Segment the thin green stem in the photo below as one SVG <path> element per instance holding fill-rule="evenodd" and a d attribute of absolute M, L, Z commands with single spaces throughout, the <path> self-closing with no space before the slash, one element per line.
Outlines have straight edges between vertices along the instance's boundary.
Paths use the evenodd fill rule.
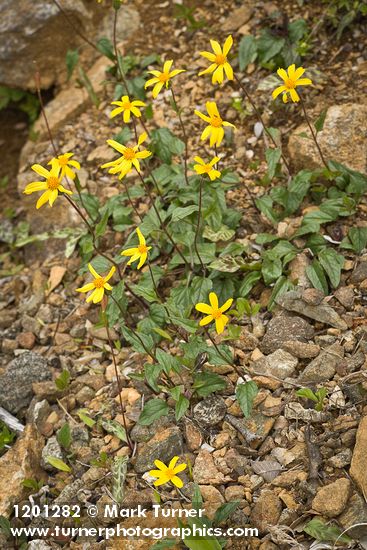
<path fill-rule="evenodd" d="M 233 75 L 236 81 L 247 98 L 251 105 L 259 121 L 262 125 L 264 130 L 272 142 L 275 147 L 278 148 L 278 145 L 275 140 L 271 133 L 265 124 L 262 116 L 251 96 L 244 85 L 236 75 Z M 281 150 L 281 155 L 284 163 L 287 169 L 289 176 L 291 172 L 290 166 L 287 160 L 282 151 Z"/>
<path fill-rule="evenodd" d="M 328 165 L 325 159 L 317 139 L 316 133 L 312 125 L 308 116 L 302 96 L 300 96 L 300 101 L 301 105 L 305 118 L 306 121 L 311 133 L 313 139 L 319 153 L 321 159 L 325 167 L 328 169 Z"/>
<path fill-rule="evenodd" d="M 102 306 L 102 316 L 104 320 L 108 340 L 112 356 L 113 363 L 117 382 L 119 397 L 119 402 L 124 426 L 128 445 L 132 451 L 134 446 L 130 438 L 128 431 L 126 419 L 125 414 L 125 408 L 123 403 L 121 394 L 122 390 L 122 387 L 120 375 L 117 364 L 112 341 L 109 329 L 108 317 Z"/>
<path fill-rule="evenodd" d="M 199 206 L 198 214 L 198 218 L 197 223 L 194 240 L 194 247 L 202 268 L 205 277 L 206 273 L 206 269 L 202 259 L 198 250 L 198 248 L 197 241 L 200 229 L 201 222 L 202 202 L 202 191 L 203 179 L 204 178 L 200 177 L 199 186 L 199 199 L 198 208 Z"/>
<path fill-rule="evenodd" d="M 190 266 L 182 253 L 173 239 L 166 226 L 156 206 L 148 185 L 145 182 L 140 172 L 136 170 L 136 171 L 144 186 L 148 194 L 150 201 L 151 205 L 155 212 L 161 225 L 162 229 L 171 243 L 174 248 L 181 258 L 186 266 L 186 267 L 190 269 Z"/>
<path fill-rule="evenodd" d="M 172 85 L 171 84 L 171 88 L 170 88 L 173 101 L 179 120 L 183 135 L 185 147 L 184 162 L 184 173 L 186 184 L 189 185 L 188 176 L 188 138 L 181 114 Z"/>
<path fill-rule="evenodd" d="M 71 27 L 74 31 L 81 39 L 95 50 L 100 54 L 101 53 L 93 42 L 88 39 L 88 37 L 83 34 L 74 24 L 72 20 L 67 14 L 66 12 L 57 0 L 53 0 L 54 3 L 65 18 L 67 22 Z"/>

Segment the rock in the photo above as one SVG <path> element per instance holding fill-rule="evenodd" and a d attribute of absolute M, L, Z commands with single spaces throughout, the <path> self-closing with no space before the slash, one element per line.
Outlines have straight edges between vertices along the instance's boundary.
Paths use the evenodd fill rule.
<path fill-rule="evenodd" d="M 302 288 L 309 288 L 311 285 L 310 281 L 307 276 L 306 269 L 311 263 L 310 258 L 303 252 L 296 255 L 296 256 L 289 264 L 290 276 L 289 274 L 290 280 Z"/>
<path fill-rule="evenodd" d="M 41 466 L 46 470 L 52 472 L 59 471 L 51 465 L 47 460 L 49 456 L 60 459 L 60 460 L 64 460 L 62 450 L 60 445 L 56 437 L 52 436 L 47 442 L 45 446 L 42 450 Z"/>
<path fill-rule="evenodd" d="M 272 485 L 279 487 L 285 488 L 292 487 L 298 482 L 305 482 L 308 476 L 307 472 L 303 471 L 295 470 L 289 470 L 279 475 L 272 481 Z"/>
<path fill-rule="evenodd" d="M 224 22 L 221 29 L 225 32 L 235 31 L 243 25 L 249 21 L 252 15 L 253 11 L 252 6 L 244 4 L 238 8 L 233 10 L 229 15 Z"/>
<path fill-rule="evenodd" d="M 200 402 L 195 406 L 193 412 L 194 418 L 198 423 L 200 425 L 209 426 L 213 426 L 217 424 L 222 421 L 226 413 L 226 406 L 224 400 L 220 397 L 215 395 L 211 395 Z"/>
<path fill-rule="evenodd" d="M 171 427 L 159 432 L 144 446 L 139 446 L 135 466 L 135 471 L 138 473 L 144 473 L 151 469 L 155 468 L 154 464 L 154 460 L 158 459 L 167 464 L 174 456 L 181 456 L 183 453 L 183 442 L 181 432 L 178 427 Z"/>
<path fill-rule="evenodd" d="M 367 169 L 367 146 L 365 138 L 367 130 L 367 104 L 361 103 L 337 105 L 329 107 L 326 116 L 323 129 L 318 135 L 318 142 L 326 159 L 334 159 L 338 162 L 344 164 L 350 168 L 364 173 Z M 295 129 L 288 140 L 288 149 L 291 160 L 295 167 L 301 169 L 305 166 L 311 169 L 322 166 L 322 161 L 310 134 L 309 127 L 305 123 Z M 308 139 L 299 136 L 304 133 L 308 135 Z"/>
<path fill-rule="evenodd" d="M 358 427 L 355 446 L 353 452 L 350 470 L 350 474 L 353 479 L 361 491 L 362 495 L 367 495 L 367 469 L 365 465 L 366 461 L 367 445 L 367 416 L 363 416 Z"/>
<path fill-rule="evenodd" d="M 337 454 L 329 458 L 327 462 L 328 464 L 329 465 L 335 468 L 343 468 L 349 465 L 351 462 L 352 457 L 352 453 L 351 449 L 347 448 L 341 451 Z"/>
<path fill-rule="evenodd" d="M 350 277 L 348 282 L 355 284 L 356 284 L 360 283 L 366 279 L 367 279 L 367 261 L 361 261 L 356 267 L 353 271 Z"/>
<path fill-rule="evenodd" d="M 156 420 L 148 426 L 141 425 L 137 423 L 135 424 L 130 433 L 131 440 L 138 443 L 146 442 L 150 440 L 157 433 L 171 426 L 174 421 L 174 415 L 167 415 L 160 418 Z"/>
<path fill-rule="evenodd" d="M 242 327 L 241 332 L 239 337 L 236 341 L 236 347 L 244 351 L 251 351 L 255 349 L 259 344 L 259 342 L 256 336 L 247 330 L 246 328 Z"/>
<path fill-rule="evenodd" d="M 297 291 L 290 291 L 280 296 L 276 301 L 280 306 L 289 311 L 295 312 L 320 322 L 345 331 L 348 328 L 346 323 L 340 317 L 334 309 L 326 303 L 314 305 L 306 303 L 302 298 L 300 292 L 296 290 Z"/>
<path fill-rule="evenodd" d="M 193 478 L 194 482 L 200 485 L 219 485 L 224 482 L 224 474 L 218 470 L 215 465 L 213 457 L 211 453 L 206 450 L 201 450 L 196 458 L 195 463 L 193 469 Z"/>
<path fill-rule="evenodd" d="M 33 352 L 26 352 L 11 361 L 6 369 L 4 374 L 0 376 L 0 405 L 10 412 L 15 414 L 23 408 L 28 406 L 32 398 L 33 393 L 32 386 L 33 383 L 52 379 L 51 373 L 46 359 L 42 356 Z"/>
<path fill-rule="evenodd" d="M 349 479 L 345 478 L 340 478 L 334 482 L 318 489 L 317 493 L 312 502 L 312 508 L 317 512 L 329 518 L 335 517 L 342 513 L 346 506 L 351 493 L 351 483 Z"/>
<path fill-rule="evenodd" d="M 263 441 L 270 432 L 274 424 L 275 420 L 274 418 L 264 416 L 264 415 L 258 412 L 252 412 L 251 418 L 244 420 L 244 424 L 245 428 L 249 431 L 253 439 L 250 445 L 253 448 L 258 448 Z"/>
<path fill-rule="evenodd" d="M 5 329 L 11 327 L 11 326 L 14 322 L 17 316 L 17 311 L 15 310 L 9 310 L 5 309 L 0 311 L 0 329 Z"/>
<path fill-rule="evenodd" d="M 66 73 L 65 58 L 67 50 L 72 50 L 84 43 L 52 0 L 24 0 L 16 5 L 10 0 L 2 0 L 1 9 L 1 33 L 3 38 L 0 49 L 0 71 L 1 77 L 0 84 L 13 88 L 34 89 L 35 59 L 41 76 L 41 87 L 50 88 L 53 84 L 58 83 L 64 78 Z M 83 0 L 63 0 L 62 5 L 67 15 L 76 27 L 94 43 L 102 36 L 107 36 L 111 39 L 113 10 L 109 10 L 104 6 L 100 6 L 95 2 L 90 3 Z M 137 11 L 130 7 L 124 7 L 125 17 L 118 17 L 117 33 L 119 41 L 136 31 L 139 21 Z M 95 52 L 89 48 L 89 58 Z"/>
<path fill-rule="evenodd" d="M 245 490 L 243 486 L 239 485 L 231 485 L 225 488 L 225 498 L 227 502 L 235 500 L 241 500 L 245 498 Z"/>
<path fill-rule="evenodd" d="M 251 525 L 257 528 L 261 534 L 265 534 L 267 531 L 269 526 L 277 525 L 282 509 L 282 505 L 280 500 L 271 490 L 263 490 L 259 498 L 252 509 L 250 519 Z"/>
<path fill-rule="evenodd" d="M 299 381 L 303 383 L 309 383 L 314 382 L 320 383 L 332 379 L 337 369 L 344 361 L 344 348 L 336 343 L 323 350 L 315 359 L 308 364 L 299 377 Z"/>
<path fill-rule="evenodd" d="M 184 434 L 187 445 L 189 450 L 194 451 L 200 448 L 204 439 L 200 430 L 190 419 L 184 418 Z"/>
<path fill-rule="evenodd" d="M 282 379 L 293 376 L 298 363 L 298 359 L 294 357 L 289 353 L 281 349 L 279 349 L 267 356 L 265 356 L 253 363 L 253 368 L 256 373 L 257 374 L 274 376 Z"/>
<path fill-rule="evenodd" d="M 282 348 L 290 353 L 295 357 L 302 359 L 312 358 L 317 356 L 320 351 L 320 346 L 316 344 L 310 343 L 306 343 L 294 340 L 290 340 L 282 343 Z"/>
<path fill-rule="evenodd" d="M 213 504 L 213 503 L 217 504 L 217 509 L 220 505 L 224 504 L 225 500 L 221 493 L 220 493 L 218 489 L 210 485 L 201 485 L 199 487 L 204 503 L 205 503 L 203 507 L 206 511 L 206 507 L 207 503 Z"/>
<path fill-rule="evenodd" d="M 281 348 L 283 343 L 286 342 L 288 346 L 290 341 L 298 341 L 305 342 L 313 338 L 314 334 L 314 329 L 306 320 L 301 317 L 294 315 L 290 315 L 282 311 L 282 314 L 274 316 L 270 321 L 267 326 L 266 332 L 261 344 L 260 348 L 265 354 L 269 354 Z"/>
<path fill-rule="evenodd" d="M 32 424 L 29 424 L 11 449 L 6 452 L 0 459 L 0 516 L 5 515 L 7 518 L 13 511 L 13 506 L 21 501 L 29 494 L 27 489 L 22 485 L 22 481 L 28 478 L 37 479 L 43 479 L 44 473 L 39 466 L 41 455 L 41 451 L 44 443 L 43 438 Z"/>
<path fill-rule="evenodd" d="M 329 414 L 322 411 L 317 411 L 313 409 L 305 409 L 300 403 L 296 402 L 291 402 L 286 404 L 284 411 L 284 415 L 286 419 L 299 420 L 306 422 L 318 423 L 325 422 L 329 419 Z"/>
<path fill-rule="evenodd" d="M 348 501 L 348 505 L 342 513 L 338 516 L 338 521 L 343 529 L 349 529 L 347 534 L 351 537 L 357 540 L 367 536 L 367 506 L 363 497 L 356 492 L 354 492 Z M 348 528 L 355 526 L 351 529 Z"/>
<path fill-rule="evenodd" d="M 46 543 L 44 540 L 40 539 L 32 539 L 34 540 L 30 541 L 27 547 L 27 550 L 52 550 L 53 547 Z"/>
<path fill-rule="evenodd" d="M 36 339 L 35 335 L 31 332 L 22 332 L 24 333 L 20 333 L 17 337 L 17 341 L 19 345 L 21 348 L 30 350 L 34 347 Z"/>
<path fill-rule="evenodd" d="M 348 310 L 352 309 L 354 301 L 354 291 L 352 287 L 342 287 L 338 289 L 334 292 L 334 295 L 336 299 Z M 366 279 L 367 277 L 367 272 L 366 274 Z"/>

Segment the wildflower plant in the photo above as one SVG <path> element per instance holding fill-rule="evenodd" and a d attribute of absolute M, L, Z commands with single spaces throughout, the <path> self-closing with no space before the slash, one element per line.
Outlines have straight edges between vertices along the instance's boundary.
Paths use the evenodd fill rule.
<path fill-rule="evenodd" d="M 37 163 L 31 168 L 44 180 L 28 183 L 25 194 L 42 191 L 37 208 L 61 196 L 80 217 L 85 231 L 78 242 L 82 263 L 80 275 L 83 282 L 75 291 L 88 294 L 87 301 L 100 307 L 101 322 L 106 328 L 119 389 L 121 382 L 110 331 L 112 327 L 135 351 L 147 360 L 129 376 L 145 381 L 155 396 L 146 401 L 139 418 L 140 425 L 149 425 L 173 408 L 177 422 L 186 415 L 192 403 L 227 387 L 225 378 L 215 372 L 215 366 L 230 364 L 240 378 L 248 373 L 231 346 L 240 333 L 245 317 L 250 323 L 260 310 L 252 295 L 261 284 L 272 289 L 267 308 L 272 308 L 280 295 L 296 285 L 289 275 L 289 264 L 303 249 L 311 250 L 314 256 L 306 272 L 312 284 L 326 293 L 339 284 L 344 257 L 334 248 L 330 248 L 319 232 L 324 224 L 353 214 L 360 196 L 367 190 L 367 180 L 363 175 L 325 157 L 318 142 L 318 133 L 322 131 L 325 114 L 312 123 L 306 110 L 309 95 L 315 92 L 307 71 L 293 63 L 276 71 L 282 81 L 272 93 L 266 91 L 268 104 L 291 112 L 296 109 L 303 112 L 323 164 L 321 168 L 294 173 L 282 148 L 280 132 L 265 125 L 261 110 L 231 59 L 235 57 L 237 46 L 230 35 L 222 42 L 212 39 L 208 45 L 213 51 L 197 52 L 211 64 L 193 78 L 202 78 L 206 85 L 206 115 L 197 104 L 183 109 L 173 86 L 184 82 L 186 68 L 178 60 L 161 62 L 156 56 L 134 62 L 121 56 L 116 44 L 103 43 L 105 54 L 115 65 L 108 71 L 116 93 L 108 99 L 114 107 L 107 118 L 111 126 L 111 138 L 106 142 L 117 152 L 116 159 L 101 165 L 101 173 L 106 170 L 117 193 L 104 201 L 82 190 L 77 174 L 80 165 L 71 152 L 54 151 L 49 170 Z M 214 101 L 217 84 L 237 87 L 243 99 L 247 100 L 266 137 L 263 157 L 268 169 L 262 180 L 264 194 L 256 198 L 230 166 L 231 138 L 242 132 L 241 122 L 224 120 L 228 102 L 225 95 Z M 228 201 L 228 192 L 245 187 L 257 213 L 267 219 L 270 232 L 257 234 L 256 242 L 236 238 L 239 222 L 248 214 L 232 207 Z M 317 187 L 319 194 L 317 209 L 304 213 L 299 226 L 289 238 L 280 238 L 276 230 L 279 222 L 301 209 L 303 202 Z M 170 464 L 156 463 L 155 486 L 170 482 L 180 488 L 182 482 L 177 476 L 184 468 L 176 456 Z M 156 127 L 150 119 L 157 97 L 165 89 L 158 101 L 172 121 L 169 127 Z M 242 410 L 247 417 L 251 410 L 248 394 L 255 395 L 257 391 L 252 383 L 236 392 Z M 102 238 L 106 232 L 116 232 L 120 236 L 112 250 L 105 249 Z M 347 250 L 358 236 L 351 233 L 344 245 Z M 119 125 L 120 137 L 112 140 L 114 123 Z M 121 2 L 112 2 L 116 22 Z M 93 281 L 83 280 L 88 267 Z M 189 131 L 189 122 L 198 129 L 196 135 Z M 126 442 L 133 448 L 126 425 Z M 124 404 L 120 401 L 121 412 L 124 419 Z M 324 183 L 325 191 L 320 191 L 320 181 Z"/>

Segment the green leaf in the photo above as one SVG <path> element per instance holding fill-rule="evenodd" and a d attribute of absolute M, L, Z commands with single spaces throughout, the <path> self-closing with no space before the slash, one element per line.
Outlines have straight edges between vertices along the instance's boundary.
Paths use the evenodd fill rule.
<path fill-rule="evenodd" d="M 167 415 L 169 411 L 169 408 L 166 402 L 161 399 L 157 398 L 149 401 L 144 407 L 142 411 L 138 420 L 139 424 L 148 426 L 156 420 L 162 416 Z"/>
<path fill-rule="evenodd" d="M 194 491 L 192 499 L 192 503 L 193 509 L 195 509 L 197 511 L 201 510 L 203 506 L 203 499 L 201 494 L 200 489 L 197 483 L 195 483 L 194 486 Z"/>
<path fill-rule="evenodd" d="M 72 440 L 70 426 L 68 423 L 65 423 L 57 433 L 57 439 L 60 445 L 66 450 L 70 447 Z"/>
<path fill-rule="evenodd" d="M 56 457 L 50 456 L 46 456 L 46 461 L 55 468 L 61 471 L 67 472 L 71 472 L 72 471 L 70 467 L 64 462 L 60 459 Z"/>
<path fill-rule="evenodd" d="M 80 409 L 78 412 L 77 410 L 77 414 L 81 421 L 89 427 L 92 428 L 96 423 L 96 421 L 94 420 L 88 415 L 86 410 L 84 409 Z"/>
<path fill-rule="evenodd" d="M 67 81 L 69 81 L 77 64 L 79 59 L 79 55 L 78 50 L 68 50 L 66 54 L 66 58 L 67 76 Z"/>
<path fill-rule="evenodd" d="M 100 103 L 100 101 L 95 91 L 91 81 L 86 73 L 83 68 L 79 66 L 78 69 L 79 77 L 80 81 L 82 84 L 86 89 L 90 98 L 94 105 L 98 108 Z"/>
<path fill-rule="evenodd" d="M 255 199 L 255 202 L 258 209 L 275 225 L 277 224 L 279 220 L 276 211 L 272 208 L 273 204 L 271 197 L 267 195 L 263 195 L 262 197 Z"/>
<path fill-rule="evenodd" d="M 190 401 L 182 394 L 181 393 L 176 403 L 175 412 L 176 421 L 178 422 L 185 414 L 188 409 L 190 405 Z"/>
<path fill-rule="evenodd" d="M 221 272 L 228 273 L 233 273 L 242 269 L 246 268 L 248 264 L 241 256 L 234 256 L 227 255 L 217 258 L 209 264 L 210 268 Z"/>
<path fill-rule="evenodd" d="M 197 539 L 193 538 L 185 538 L 183 541 L 186 547 L 192 550 L 221 550 L 222 548 L 218 541 L 213 538 L 198 538 Z"/>
<path fill-rule="evenodd" d="M 270 60 L 274 58 L 277 54 L 281 52 L 285 44 L 285 39 L 276 36 L 272 34 L 266 29 L 262 34 L 257 41 L 258 54 L 260 59 L 261 63 L 266 63 Z"/>
<path fill-rule="evenodd" d="M 97 237 L 98 237 L 102 236 L 105 232 L 107 224 L 109 217 L 109 211 L 107 210 L 104 214 L 100 222 L 96 225 L 95 229 L 95 233 Z"/>
<path fill-rule="evenodd" d="M 159 128 L 151 132 L 151 141 L 150 150 L 154 152 L 161 160 L 167 164 L 171 163 L 173 155 L 182 155 L 185 149 L 185 143 L 178 138 L 167 128 Z"/>
<path fill-rule="evenodd" d="M 326 296 L 329 290 L 327 281 L 322 267 L 318 261 L 314 259 L 311 265 L 307 266 L 306 271 L 307 276 L 314 287 L 315 288 L 321 290 Z"/>
<path fill-rule="evenodd" d="M 254 400 L 259 391 L 257 386 L 254 381 L 249 381 L 242 384 L 238 384 L 236 388 L 236 397 L 238 402 L 245 417 L 245 418 L 249 418 L 251 415 Z"/>
<path fill-rule="evenodd" d="M 264 255 L 263 260 L 261 271 L 265 284 L 269 284 L 280 278 L 282 274 L 283 269 L 281 260 L 278 258 L 273 259 L 268 256 L 270 255 Z"/>
<path fill-rule="evenodd" d="M 347 238 L 343 239 L 341 244 L 341 248 L 347 249 L 351 249 L 357 254 L 361 254 L 364 249 L 366 248 L 367 244 L 367 227 L 353 227 L 349 230 Z"/>
<path fill-rule="evenodd" d="M 213 242 L 228 241 L 233 238 L 235 234 L 235 230 L 231 229 L 225 225 L 221 225 L 218 230 L 214 230 L 209 226 L 205 226 L 203 233 L 203 237 Z"/>
<path fill-rule="evenodd" d="M 199 373 L 195 376 L 194 381 L 192 388 L 196 391 L 197 395 L 201 397 L 205 397 L 217 391 L 223 390 L 226 386 L 226 382 L 218 375 L 210 372 L 205 371 L 201 373 Z"/>
<path fill-rule="evenodd" d="M 6 517 L 1 515 L 0 518 L 0 529 L 6 537 L 11 537 L 12 535 L 11 530 L 11 526 L 10 522 Z"/>
<path fill-rule="evenodd" d="M 317 133 L 321 131 L 322 131 L 324 124 L 327 112 L 327 109 L 322 110 L 322 111 L 317 119 L 314 124 L 315 128 Z"/>
<path fill-rule="evenodd" d="M 311 400 L 315 402 L 318 402 L 318 399 L 313 391 L 309 388 L 303 388 L 298 390 L 297 389 L 296 394 L 299 398 L 300 397 Z"/>
<path fill-rule="evenodd" d="M 240 42 L 239 49 L 239 65 L 240 71 L 244 71 L 249 64 L 255 61 L 257 54 L 257 49 L 256 40 L 252 35 L 247 35 L 242 38 Z"/>
<path fill-rule="evenodd" d="M 258 271 L 255 271 L 248 273 L 245 277 L 240 287 L 238 292 L 240 296 L 245 297 L 247 296 L 252 289 L 261 278 L 261 273 Z"/>
<path fill-rule="evenodd" d="M 55 385 L 58 389 L 62 391 L 66 389 L 68 387 L 70 380 L 70 374 L 67 370 L 63 370 L 60 375 L 60 376 L 55 379 Z"/>
<path fill-rule="evenodd" d="M 156 349 L 156 357 L 158 362 L 163 369 L 166 374 L 169 375 L 172 369 L 175 372 L 179 372 L 180 368 L 180 362 L 178 358 L 173 356 L 161 349 Z"/>
<path fill-rule="evenodd" d="M 352 539 L 346 535 L 341 536 L 342 530 L 334 524 L 327 524 L 319 518 L 314 518 L 306 524 L 303 530 L 309 535 L 315 539 L 321 541 L 330 541 L 334 542 L 338 539 L 338 543 L 349 543 Z"/>
<path fill-rule="evenodd" d="M 319 252 L 318 257 L 320 263 L 323 268 L 328 276 L 332 287 L 337 288 L 340 282 L 341 273 L 344 263 L 344 257 L 331 248 L 325 248 Z"/>
<path fill-rule="evenodd" d="M 115 55 L 113 46 L 111 42 L 108 38 L 104 37 L 100 38 L 102 39 L 99 39 L 96 45 L 98 50 L 109 59 L 112 61 L 115 61 Z"/>
<path fill-rule="evenodd" d="M 194 212 L 198 211 L 198 209 L 199 209 L 197 205 L 189 205 L 191 206 L 183 207 L 176 207 L 172 213 L 171 221 L 175 223 L 189 216 Z"/>
<path fill-rule="evenodd" d="M 213 519 L 213 523 L 214 525 L 218 525 L 223 522 L 227 520 L 231 515 L 238 507 L 241 501 L 237 500 L 235 501 L 228 502 L 220 506 L 216 511 Z"/>
<path fill-rule="evenodd" d="M 273 178 L 276 172 L 277 168 L 277 166 L 281 157 L 281 150 L 278 148 L 267 148 L 265 154 L 266 159 L 268 166 L 268 175 L 270 180 Z"/>
<path fill-rule="evenodd" d="M 101 424 L 104 430 L 111 434 L 112 434 L 118 437 L 121 441 L 126 442 L 127 442 L 127 437 L 125 428 L 118 422 L 115 420 L 102 420 Z"/>
<path fill-rule="evenodd" d="M 279 297 L 286 292 L 291 289 L 295 287 L 294 286 L 285 276 L 281 276 L 274 285 L 272 293 L 269 300 L 268 306 L 268 310 L 271 311 L 276 302 L 277 298 Z"/>

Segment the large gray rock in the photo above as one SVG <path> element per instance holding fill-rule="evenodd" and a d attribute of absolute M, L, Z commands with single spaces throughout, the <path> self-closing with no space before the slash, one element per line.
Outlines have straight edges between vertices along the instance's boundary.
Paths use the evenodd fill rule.
<path fill-rule="evenodd" d="M 2 37 L 0 45 L 0 84 L 13 88 L 34 89 L 34 75 L 37 67 L 41 76 L 41 86 L 46 89 L 56 82 L 60 82 L 60 76 L 66 73 L 65 55 L 67 51 L 74 49 L 84 43 L 52 0 L 23 0 L 19 2 L 12 0 L 0 0 L 0 33 Z M 81 0 L 60 0 L 60 4 L 73 24 L 77 28 L 94 43 L 102 36 L 111 36 L 113 11 L 93 1 Z M 139 20 L 137 11 L 127 6 L 119 13 L 117 37 L 121 40 L 137 30 Z M 89 56 L 94 55 L 94 50 L 90 49 Z"/>
<path fill-rule="evenodd" d="M 14 414 L 18 413 L 21 409 L 28 406 L 33 396 L 32 383 L 51 380 L 52 376 L 46 359 L 42 356 L 33 352 L 26 352 L 10 362 L 4 374 L 0 376 L 0 405 L 8 411 Z"/>
<path fill-rule="evenodd" d="M 269 355 L 262 357 L 253 364 L 254 371 L 259 374 L 274 376 L 283 380 L 284 379 L 293 375 L 298 363 L 298 359 L 294 357 L 289 353 L 281 349 L 279 349 Z"/>
<path fill-rule="evenodd" d="M 135 471 L 138 473 L 144 473 L 151 469 L 155 468 L 154 464 L 154 460 L 158 459 L 168 465 L 168 462 L 175 456 L 181 456 L 183 453 L 183 441 L 180 429 L 177 427 L 171 427 L 157 433 L 147 444 L 139 446 L 135 466 Z"/>
<path fill-rule="evenodd" d="M 346 323 L 328 303 L 324 302 L 313 304 L 307 302 L 302 298 L 302 294 L 297 289 L 286 293 L 279 297 L 276 302 L 287 311 L 291 311 L 297 313 L 325 324 L 345 331 L 348 328 Z"/>
<path fill-rule="evenodd" d="M 261 343 L 260 348 L 263 353 L 269 354 L 281 348 L 283 344 L 293 341 L 297 341 L 306 342 L 314 337 L 314 328 L 303 318 L 295 315 L 291 315 L 283 312 L 283 313 L 272 318 L 270 322 L 268 323 L 266 333 Z"/>
<path fill-rule="evenodd" d="M 212 395 L 206 398 L 197 404 L 194 408 L 194 417 L 197 422 L 201 425 L 208 426 L 213 426 L 217 424 L 222 421 L 226 413 L 226 406 L 224 401 L 221 397 Z"/>
<path fill-rule="evenodd" d="M 335 160 L 346 165 L 352 169 L 363 172 L 367 172 L 367 142 L 365 138 L 367 130 L 367 103 L 335 105 L 328 109 L 323 129 L 318 135 L 318 141 L 325 158 L 329 160 Z M 297 167 L 302 168 L 306 166 L 311 169 L 322 165 L 320 156 L 312 139 L 308 139 L 300 136 L 304 133 L 311 137 L 309 129 L 305 123 L 294 130 L 289 139 L 288 150 L 293 164 Z"/>
<path fill-rule="evenodd" d="M 344 349 L 340 344 L 335 343 L 324 350 L 312 361 L 308 364 L 300 375 L 299 380 L 303 383 L 320 383 L 332 379 L 337 369 L 344 361 Z"/>

